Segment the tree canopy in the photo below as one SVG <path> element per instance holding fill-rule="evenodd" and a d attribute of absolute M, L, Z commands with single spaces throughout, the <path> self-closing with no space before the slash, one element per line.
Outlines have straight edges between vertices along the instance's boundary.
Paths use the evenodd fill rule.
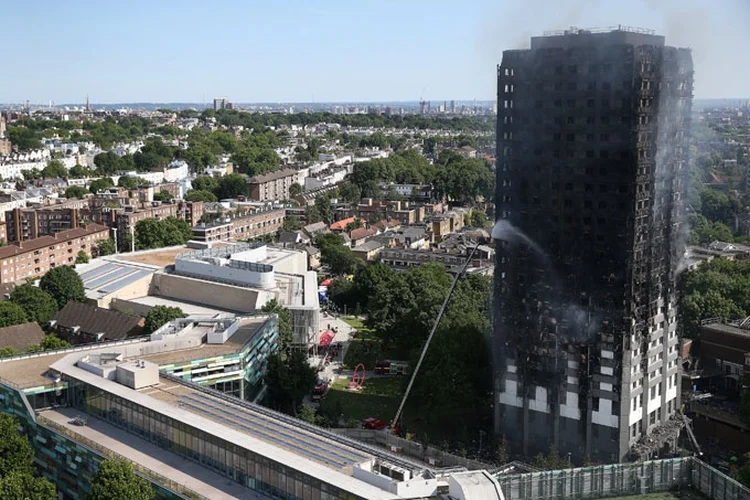
<path fill-rule="evenodd" d="M 40 288 L 27 284 L 23 284 L 15 288 L 10 295 L 10 302 L 20 306 L 23 310 L 28 321 L 35 321 L 40 325 L 45 325 L 54 318 L 58 311 L 58 304 L 52 295 Z"/>
<path fill-rule="evenodd" d="M 19 422 L 16 417 L 6 413 L 0 413 L 0 498 L 13 498 L 35 500 L 53 500 L 57 498 L 55 486 L 47 480 L 33 475 L 33 450 L 26 437 L 19 432 Z"/>
<path fill-rule="evenodd" d="M 102 256 L 111 255 L 116 253 L 115 245 L 113 239 L 106 239 L 100 240 L 97 244 L 95 248 L 95 254 L 98 256 Z"/>
<path fill-rule="evenodd" d="M 135 227 L 135 235 L 136 249 L 149 249 L 180 245 L 184 245 L 192 236 L 192 231 L 189 225 L 186 221 L 171 216 L 163 219 L 157 219 L 151 218 L 138 221 Z"/>
<path fill-rule="evenodd" d="M 291 354 L 285 357 L 278 353 L 271 354 L 268 359 L 267 370 L 264 380 L 267 386 L 267 397 L 271 405 L 278 410 L 295 415 L 302 403 L 304 396 L 310 393 L 317 381 L 317 370 L 307 362 L 305 353 L 295 349 Z"/>
<path fill-rule="evenodd" d="M 67 177 L 68 171 L 60 160 L 54 159 L 48 162 L 46 167 L 42 170 L 42 174 L 44 178 L 60 178 Z"/>
<path fill-rule="evenodd" d="M 137 475 L 132 464 L 123 460 L 104 460 L 100 465 L 92 480 L 91 490 L 86 499 L 91 500 L 151 500 L 155 495 L 153 488 L 149 481 Z"/>
<path fill-rule="evenodd" d="M 21 324 L 28 322 L 27 316 L 23 308 L 13 302 L 7 300 L 0 302 L 0 328 Z"/>
<path fill-rule="evenodd" d="M 74 198 L 82 198 L 91 192 L 82 186 L 72 186 L 67 188 L 64 194 L 64 197 L 69 199 Z"/>
<path fill-rule="evenodd" d="M 159 305 L 151 308 L 146 317 L 143 329 L 143 334 L 148 334 L 153 332 L 165 324 L 172 320 L 185 317 L 186 315 L 181 308 Z"/>
<path fill-rule="evenodd" d="M 68 266 L 58 266 L 48 271 L 40 280 L 40 288 L 45 291 L 54 298 L 57 303 L 60 309 L 69 301 L 81 301 L 85 300 L 85 289 L 82 281 L 80 277 L 72 267 Z"/>
<path fill-rule="evenodd" d="M 281 305 L 276 299 L 273 299 L 260 308 L 262 312 L 275 314 L 278 316 L 279 326 L 279 347 L 282 352 L 292 343 L 293 335 L 291 314 L 288 309 Z"/>

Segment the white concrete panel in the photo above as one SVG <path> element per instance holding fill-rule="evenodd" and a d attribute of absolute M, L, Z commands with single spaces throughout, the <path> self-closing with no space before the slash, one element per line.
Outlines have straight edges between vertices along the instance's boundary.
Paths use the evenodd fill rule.
<path fill-rule="evenodd" d="M 602 358 L 609 359 L 613 359 L 614 357 L 614 352 L 612 351 L 606 350 L 602 350 L 601 353 Z"/>
<path fill-rule="evenodd" d="M 517 396 L 517 385 L 516 381 L 510 380 L 505 380 L 505 391 L 498 394 L 498 403 L 517 407 L 521 407 L 523 406 L 521 398 Z"/>
<path fill-rule="evenodd" d="M 607 391 L 612 391 L 613 387 L 612 384 L 601 382 L 600 383 L 600 390 Z"/>
<path fill-rule="evenodd" d="M 601 425 L 614 428 L 618 428 L 618 416 L 612 414 L 612 401 L 610 400 L 600 398 L 599 411 L 592 412 L 592 422 Z"/>
<path fill-rule="evenodd" d="M 601 369 L 601 373 L 605 375 L 613 375 L 614 373 L 613 368 L 609 367 L 606 367 L 602 366 Z"/>
<path fill-rule="evenodd" d="M 567 392 L 566 398 L 566 404 L 560 406 L 560 415 L 569 418 L 576 420 L 580 420 L 581 416 L 580 408 L 579 410 L 578 405 L 578 394 L 571 392 Z"/>

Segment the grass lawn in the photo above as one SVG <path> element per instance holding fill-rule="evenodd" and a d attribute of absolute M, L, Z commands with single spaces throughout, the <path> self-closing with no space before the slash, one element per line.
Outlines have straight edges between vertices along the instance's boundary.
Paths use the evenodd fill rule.
<path fill-rule="evenodd" d="M 357 329 L 356 337 L 352 339 L 346 352 L 344 360 L 344 367 L 350 369 L 354 369 L 358 363 L 362 363 L 368 371 L 374 371 L 376 361 L 381 360 L 408 360 L 408 354 L 398 349 L 389 349 L 383 350 L 381 344 L 374 331 L 365 327 L 360 319 L 348 317 L 342 319 L 352 327 Z"/>
<path fill-rule="evenodd" d="M 346 389 L 349 379 L 336 380 L 326 395 L 322 405 L 325 406 L 340 403 L 346 417 L 361 420 L 371 417 L 377 418 L 388 422 L 394 417 L 405 388 L 405 379 L 398 377 L 383 377 L 366 379 L 362 391 L 350 391 Z"/>
<path fill-rule="evenodd" d="M 342 320 L 352 327 L 359 330 L 365 328 L 364 325 L 363 320 L 359 318 L 355 317 L 341 317 Z"/>

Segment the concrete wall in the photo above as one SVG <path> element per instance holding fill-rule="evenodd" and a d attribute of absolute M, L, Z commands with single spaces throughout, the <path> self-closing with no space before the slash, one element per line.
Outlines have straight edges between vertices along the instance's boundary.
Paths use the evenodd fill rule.
<path fill-rule="evenodd" d="M 175 265 L 178 272 L 207 277 L 216 279 L 233 281 L 251 286 L 256 286 L 266 288 L 274 287 L 274 273 L 273 269 L 266 272 L 261 272 L 257 270 L 245 269 L 238 268 L 203 261 L 178 259 Z M 222 259 L 222 264 L 228 264 L 227 259 Z"/>
<path fill-rule="evenodd" d="M 147 276 L 119 290 L 112 294 L 104 296 L 96 301 L 96 305 L 102 308 L 112 308 L 122 310 L 112 304 L 118 300 L 127 300 L 148 295 L 149 290 L 151 286 L 153 275 Z"/>
<path fill-rule="evenodd" d="M 253 312 L 272 298 L 274 294 L 222 283 L 217 283 L 170 274 L 155 274 L 153 280 L 150 294 L 204 305 L 239 312 Z"/>

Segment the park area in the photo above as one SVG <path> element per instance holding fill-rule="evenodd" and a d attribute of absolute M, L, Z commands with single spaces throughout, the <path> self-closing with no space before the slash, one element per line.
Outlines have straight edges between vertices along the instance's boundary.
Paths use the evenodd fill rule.
<path fill-rule="evenodd" d="M 395 349 L 390 349 L 384 348 L 373 330 L 366 328 L 363 322 L 360 318 L 350 317 L 343 317 L 342 320 L 357 330 L 356 336 L 352 338 L 349 345 L 344 358 L 344 368 L 352 370 L 360 363 L 364 365 L 368 373 L 374 373 L 375 363 L 379 360 L 408 360 L 408 353 Z"/>
<path fill-rule="evenodd" d="M 341 378 L 333 383 L 321 404 L 321 410 L 340 409 L 348 420 L 359 422 L 370 417 L 389 422 L 394 418 L 408 381 L 408 377 L 398 376 L 375 376 L 375 361 L 389 359 L 400 360 L 405 358 L 403 353 L 395 350 L 383 349 L 380 341 L 372 330 L 366 328 L 361 319 L 352 317 L 343 317 L 344 321 L 357 330 L 356 336 L 352 338 L 345 354 L 343 366 L 347 370 L 353 370 L 360 363 L 366 367 L 366 378 L 362 389 L 358 391 L 348 390 L 347 386 L 351 377 Z M 408 410 L 404 416 L 408 421 Z"/>

